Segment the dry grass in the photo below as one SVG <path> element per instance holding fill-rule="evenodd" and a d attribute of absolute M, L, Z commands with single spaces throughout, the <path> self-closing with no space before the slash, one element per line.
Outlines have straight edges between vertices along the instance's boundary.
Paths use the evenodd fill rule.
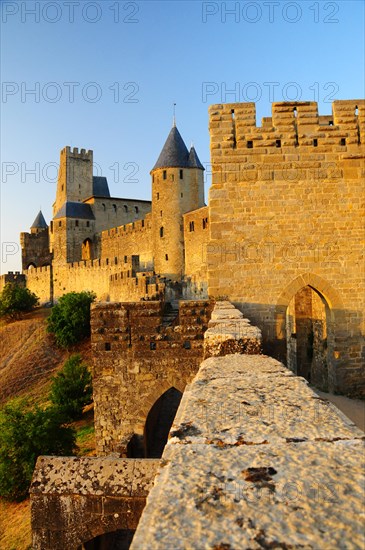
<path fill-rule="evenodd" d="M 56 347 L 52 338 L 46 331 L 46 319 L 50 313 L 50 309 L 39 309 L 34 312 L 25 315 L 23 319 L 7 323 L 0 321 L 0 405 L 15 397 L 23 397 L 28 399 L 31 404 L 46 404 L 52 376 L 60 370 L 68 356 L 73 353 L 80 353 L 86 365 L 91 365 L 91 356 L 90 341 L 87 340 L 68 351 L 61 350 Z M 27 550 L 31 548 L 30 504 L 29 499 L 20 503 L 12 503 L 0 498 L 0 550 Z M 91 404 L 85 411 L 83 418 L 73 424 L 77 432 L 78 456 L 95 455 L 95 441 L 93 423 L 93 407 Z"/>

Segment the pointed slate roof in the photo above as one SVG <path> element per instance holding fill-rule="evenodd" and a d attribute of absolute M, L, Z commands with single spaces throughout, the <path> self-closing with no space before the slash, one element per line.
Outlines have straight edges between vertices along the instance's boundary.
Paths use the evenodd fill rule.
<path fill-rule="evenodd" d="M 40 210 L 31 227 L 31 229 L 44 229 L 48 228 L 48 226 L 43 215 L 41 210 Z"/>
<path fill-rule="evenodd" d="M 204 170 L 205 170 L 203 166 L 200 161 L 195 149 L 193 145 L 190 150 L 189 157 L 189 167 L 194 168 L 198 168 Z"/>
<path fill-rule="evenodd" d="M 153 169 L 169 167 L 179 167 L 183 168 L 189 166 L 188 162 L 189 152 L 176 126 L 173 126 L 169 134 L 157 161 L 153 168 Z"/>

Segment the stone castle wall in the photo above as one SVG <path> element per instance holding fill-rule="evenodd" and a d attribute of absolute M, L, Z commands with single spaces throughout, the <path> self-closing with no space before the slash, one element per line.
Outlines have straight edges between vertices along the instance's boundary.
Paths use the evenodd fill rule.
<path fill-rule="evenodd" d="M 92 347 L 94 359 L 93 382 L 95 409 L 95 429 L 98 454 L 104 455 L 113 452 L 126 456 L 127 446 L 134 434 L 142 440 L 148 414 L 153 405 L 162 394 L 173 387 L 183 393 L 186 384 L 191 381 L 203 357 L 203 334 L 207 327 L 213 305 L 206 301 L 181 301 L 179 305 L 179 316 L 175 323 L 167 326 L 164 322 L 164 314 L 162 302 L 152 302 L 96 304 L 92 306 L 91 324 L 92 328 Z"/>
<path fill-rule="evenodd" d="M 364 205 L 365 105 L 363 101 L 334 101 L 332 117 L 319 117 L 315 102 L 273 103 L 272 118 L 265 118 L 261 127 L 256 127 L 254 103 L 215 105 L 210 107 L 211 152 L 213 169 L 213 182 L 209 196 L 210 240 L 207 251 L 208 295 L 225 295 L 262 329 L 266 349 L 286 361 L 286 309 L 294 295 L 303 287 L 310 286 L 319 292 L 328 305 L 327 328 L 332 331 L 332 348 L 328 347 L 328 375 L 332 390 L 341 389 L 350 393 L 364 395 L 365 389 L 363 338 L 364 328 L 364 267 L 363 257 L 364 235 Z"/>
<path fill-rule="evenodd" d="M 207 298 L 207 272 L 206 251 L 209 240 L 209 208 L 206 206 L 188 213 L 183 216 L 184 222 L 185 265 L 185 276 L 189 278 L 191 286 L 195 289 L 197 293 L 204 294 Z"/>

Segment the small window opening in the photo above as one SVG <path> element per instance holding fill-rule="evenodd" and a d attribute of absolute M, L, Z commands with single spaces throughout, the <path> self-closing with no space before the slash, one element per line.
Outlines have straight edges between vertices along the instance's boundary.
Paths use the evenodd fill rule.
<path fill-rule="evenodd" d="M 341 143 L 340 141 L 341 146 L 345 146 L 346 144 L 346 138 L 341 138 Z"/>
<path fill-rule="evenodd" d="M 329 122 L 329 126 L 333 126 L 333 122 L 331 119 Z"/>
<path fill-rule="evenodd" d="M 62 226 L 62 222 L 60 220 L 58 225 L 59 225 L 60 228 Z"/>
<path fill-rule="evenodd" d="M 161 239 L 164 235 L 164 228 L 162 227 L 160 227 L 160 231 L 159 231 Z"/>
<path fill-rule="evenodd" d="M 88 227 L 90 227 L 90 223 L 88 220 L 86 223 L 87 228 Z"/>
<path fill-rule="evenodd" d="M 150 342 L 150 350 L 156 350 L 156 342 Z"/>
<path fill-rule="evenodd" d="M 163 214 L 162 210 L 161 209 L 160 214 L 161 218 Z"/>
<path fill-rule="evenodd" d="M 157 200 L 159 200 L 159 193 L 157 193 Z"/>
<path fill-rule="evenodd" d="M 144 220 L 142 220 L 141 223 L 142 229 L 144 226 Z"/>
<path fill-rule="evenodd" d="M 105 351 L 111 351 L 111 343 L 107 342 L 105 344 Z"/>
<path fill-rule="evenodd" d="M 247 143 L 247 148 L 251 148 L 249 149 L 253 148 L 253 142 L 252 140 L 248 140 Z"/>
<path fill-rule="evenodd" d="M 167 172 L 165 169 L 163 172 L 163 179 L 166 180 L 167 178 Z"/>
<path fill-rule="evenodd" d="M 232 123 L 233 137 L 233 148 L 236 148 L 237 143 L 236 136 L 236 129 L 235 116 L 234 109 L 232 109 L 231 112 Z"/>
<path fill-rule="evenodd" d="M 316 147 L 318 146 L 318 139 L 314 138 L 313 141 L 313 146 Z"/>
<path fill-rule="evenodd" d="M 127 257 L 125 254 L 124 259 L 124 263 L 127 263 Z"/>
<path fill-rule="evenodd" d="M 165 254 L 165 260 L 168 261 L 168 254 Z"/>
<path fill-rule="evenodd" d="M 297 114 L 297 109 L 298 108 L 294 107 L 293 112 L 295 118 L 297 118 L 298 112 Z"/>
<path fill-rule="evenodd" d="M 106 265 L 109 265 L 109 260 L 110 259 L 106 258 Z"/>
<path fill-rule="evenodd" d="M 181 198 L 183 198 L 183 193 L 181 193 Z"/>
<path fill-rule="evenodd" d="M 106 206 L 103 202 L 102 205 L 103 211 L 105 211 L 106 210 Z"/>
<path fill-rule="evenodd" d="M 113 206 L 114 212 L 117 212 L 117 205 L 115 204 L 111 205 Z"/>
<path fill-rule="evenodd" d="M 183 179 L 183 171 L 184 170 L 180 169 L 179 174 L 180 179 Z"/>
<path fill-rule="evenodd" d="M 64 191 L 64 185 L 62 185 L 61 190 Z"/>
<path fill-rule="evenodd" d="M 282 140 L 278 139 L 276 141 L 276 147 L 279 148 L 281 147 L 281 141 Z"/>
<path fill-rule="evenodd" d="M 137 206 L 135 206 L 135 213 L 137 213 L 138 215 L 139 211 L 139 207 Z"/>
<path fill-rule="evenodd" d="M 118 263 L 118 258 L 116 257 L 115 256 L 114 261 L 115 265 L 119 264 Z"/>
<path fill-rule="evenodd" d="M 75 226 L 78 227 L 79 225 L 79 221 L 77 220 L 75 220 Z"/>
<path fill-rule="evenodd" d="M 194 231 L 194 221 L 190 221 L 192 222 L 189 222 L 189 231 L 192 232 Z"/>
<path fill-rule="evenodd" d="M 358 112 L 358 106 L 356 106 L 355 109 L 355 116 L 357 117 L 359 113 Z"/>
<path fill-rule="evenodd" d="M 127 212 L 128 212 L 128 206 L 126 205 L 122 206 L 124 207 L 124 211 Z"/>

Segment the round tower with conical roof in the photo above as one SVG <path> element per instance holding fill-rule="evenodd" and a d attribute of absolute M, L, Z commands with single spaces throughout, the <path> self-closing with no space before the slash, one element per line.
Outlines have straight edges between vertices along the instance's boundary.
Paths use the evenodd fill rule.
<path fill-rule="evenodd" d="M 151 172 L 152 180 L 152 219 L 154 250 L 154 268 L 156 273 L 175 280 L 180 279 L 184 274 L 184 243 L 183 214 L 204 206 L 204 169 L 193 146 L 188 150 L 175 124 L 174 124 L 169 134 L 158 159 Z"/>

